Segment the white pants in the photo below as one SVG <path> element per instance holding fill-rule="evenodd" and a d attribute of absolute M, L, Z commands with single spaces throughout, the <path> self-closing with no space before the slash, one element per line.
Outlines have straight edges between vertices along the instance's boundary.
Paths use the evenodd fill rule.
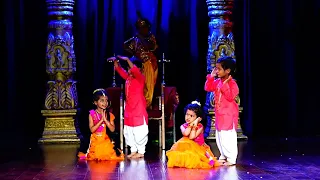
<path fill-rule="evenodd" d="M 216 130 L 216 141 L 218 148 L 220 152 L 220 156 L 219 159 L 221 160 L 225 160 L 233 164 L 236 164 L 237 154 L 238 156 L 237 137 L 237 133 L 235 129 L 231 129 L 233 130 L 222 130 L 220 131 Z"/>
<path fill-rule="evenodd" d="M 145 149 L 148 139 L 148 134 L 149 130 L 148 129 L 148 125 L 146 124 L 145 117 L 144 119 L 144 124 L 140 126 L 133 127 L 125 125 L 124 126 L 124 133 L 125 141 L 128 146 L 130 146 L 131 153 L 133 152 L 137 152 L 141 154 L 143 154 L 145 153 Z"/>

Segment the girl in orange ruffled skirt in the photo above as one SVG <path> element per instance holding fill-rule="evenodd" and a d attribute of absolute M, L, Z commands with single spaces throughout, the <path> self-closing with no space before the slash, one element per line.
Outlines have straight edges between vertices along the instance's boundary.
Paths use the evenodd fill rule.
<path fill-rule="evenodd" d="M 88 149 L 87 153 L 78 152 L 78 156 L 80 159 L 93 160 L 123 160 L 124 156 L 122 152 L 119 156 L 115 153 L 113 141 L 110 138 L 107 133 L 107 129 L 114 133 L 115 127 L 114 121 L 115 117 L 112 113 L 107 111 L 109 103 L 108 97 L 106 91 L 103 89 L 98 89 L 93 92 L 93 102 L 96 106 L 96 110 L 90 110 L 89 119 L 89 126 L 91 133 L 89 149 Z"/>
<path fill-rule="evenodd" d="M 215 166 L 220 166 L 220 164 L 215 157 L 209 147 L 205 142 L 203 133 L 204 129 L 203 125 L 200 123 L 202 115 L 201 105 L 198 101 L 193 101 L 192 103 L 187 105 L 184 110 L 185 112 L 185 121 L 187 122 L 180 126 L 181 131 L 184 136 L 172 146 L 170 150 L 166 152 L 168 158 L 167 167 L 175 167 L 196 168 L 211 168 Z"/>

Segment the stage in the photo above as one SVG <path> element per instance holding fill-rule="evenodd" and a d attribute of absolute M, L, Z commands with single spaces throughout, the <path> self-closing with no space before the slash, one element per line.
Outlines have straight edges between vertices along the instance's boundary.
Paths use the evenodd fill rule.
<path fill-rule="evenodd" d="M 199 180 L 204 179 L 242 180 L 257 179 L 278 179 L 282 180 L 297 179 L 301 180 L 312 179 L 320 179 L 320 146 L 319 148 L 320 137 L 315 138 L 284 138 L 278 139 L 274 138 L 249 140 L 245 141 L 242 140 L 238 142 L 239 151 L 238 162 L 237 166 L 227 167 L 219 167 L 212 169 L 198 169 L 166 168 L 166 157 L 156 146 L 149 143 L 147 147 L 147 152 L 144 159 L 136 160 L 126 160 L 122 162 L 114 162 L 110 161 L 100 162 L 94 162 L 78 161 L 76 156 L 79 146 L 78 144 L 70 145 L 36 145 L 20 149 L 16 151 L 10 150 L 1 153 L 0 166 L 0 179 L 3 180 L 13 179 L 18 180 L 44 180 L 59 179 L 64 180 L 103 179 L 125 179 L 123 180 L 138 179 L 142 180 L 151 179 L 166 179 L 189 180 L 195 179 Z M 218 150 L 214 141 L 207 142 L 211 147 L 215 155 L 218 155 Z"/>

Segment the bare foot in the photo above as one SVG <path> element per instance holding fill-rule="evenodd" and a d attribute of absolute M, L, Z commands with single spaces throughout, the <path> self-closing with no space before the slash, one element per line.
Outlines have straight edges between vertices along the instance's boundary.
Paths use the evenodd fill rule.
<path fill-rule="evenodd" d="M 133 152 L 129 155 L 126 156 L 129 158 L 131 158 L 137 154 L 137 152 Z"/>
<path fill-rule="evenodd" d="M 131 157 L 134 158 L 143 158 L 145 156 L 143 154 L 137 153 L 133 156 Z"/>
<path fill-rule="evenodd" d="M 229 162 L 225 162 L 224 165 L 227 166 L 232 166 L 236 164 L 234 164 Z"/>

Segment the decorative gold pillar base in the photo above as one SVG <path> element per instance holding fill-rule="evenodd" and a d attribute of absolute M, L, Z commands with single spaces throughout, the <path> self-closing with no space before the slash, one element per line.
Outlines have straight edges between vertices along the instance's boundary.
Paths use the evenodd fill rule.
<path fill-rule="evenodd" d="M 80 141 L 77 136 L 76 130 L 74 124 L 74 122 L 77 111 L 76 109 L 70 109 L 68 110 L 42 110 L 41 112 L 44 117 L 46 117 L 45 121 L 45 125 L 43 135 L 44 136 L 37 141 L 40 143 L 79 143 Z"/>
<path fill-rule="evenodd" d="M 216 139 L 215 134 L 216 129 L 215 126 L 215 120 L 214 111 L 213 109 L 209 109 L 208 113 L 212 120 L 211 121 L 211 127 L 209 135 L 206 139 L 210 140 L 211 139 Z M 240 118 L 239 121 L 237 129 L 237 138 L 240 139 L 247 139 L 248 137 L 243 134 L 242 131 L 240 124 Z M 239 113 L 241 113 L 243 108 L 241 107 L 239 107 Z"/>

